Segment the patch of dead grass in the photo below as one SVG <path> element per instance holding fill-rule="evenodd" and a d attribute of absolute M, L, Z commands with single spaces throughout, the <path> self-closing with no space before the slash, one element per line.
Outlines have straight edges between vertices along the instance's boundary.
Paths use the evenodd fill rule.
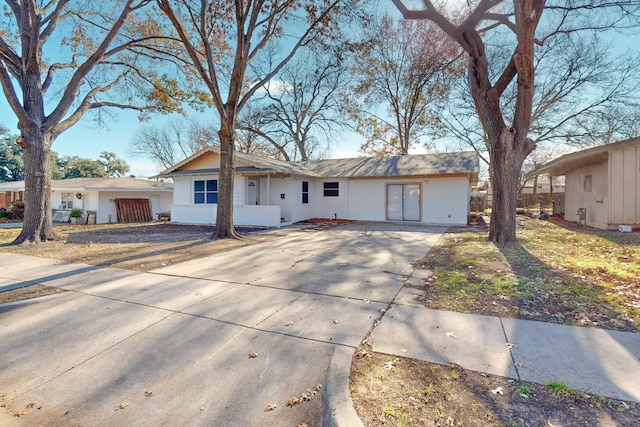
<path fill-rule="evenodd" d="M 425 305 L 432 308 L 479 314 L 492 315 L 575 325 L 594 326 L 615 330 L 640 331 L 640 245 L 636 236 L 622 233 L 590 230 L 578 230 L 560 226 L 556 223 L 536 220 L 525 220 L 517 232 L 518 242 L 510 245 L 499 246 L 487 241 L 487 232 L 474 232 L 458 229 L 445 234 L 428 254 L 414 265 L 420 269 L 431 269 L 434 273 L 425 286 Z"/>
<path fill-rule="evenodd" d="M 356 410 L 365 426 L 578 426 L 636 426 L 640 417 L 640 404 L 605 398 L 573 391 L 566 393 L 552 393 L 543 385 L 527 382 L 519 382 L 500 377 L 467 370 L 456 364 L 447 366 L 371 352 L 363 346 L 356 354 L 351 367 L 350 387 Z"/>

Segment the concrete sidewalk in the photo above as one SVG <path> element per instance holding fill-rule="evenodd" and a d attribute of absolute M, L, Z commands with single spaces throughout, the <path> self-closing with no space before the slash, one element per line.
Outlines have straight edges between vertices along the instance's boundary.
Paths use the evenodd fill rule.
<path fill-rule="evenodd" d="M 23 223 L 21 222 L 0 222 L 0 228 L 21 228 L 23 227 Z"/>
<path fill-rule="evenodd" d="M 328 403 L 326 414 L 339 414 L 351 402 L 348 393 L 348 369 L 350 356 L 410 276 L 412 261 L 427 252 L 445 228 L 407 227 L 383 224 L 356 224 L 324 232 L 293 233 L 275 241 L 254 245 L 147 273 L 61 262 L 6 253 L 0 254 L 0 288 L 5 289 L 36 283 L 67 289 L 66 293 L 0 305 L 0 400 L 5 407 L 0 415 L 1 425 L 110 425 L 273 426 L 306 424 L 318 427 L 326 419 L 321 419 L 321 394 L 341 393 L 341 407 Z M 24 414 L 19 417 L 6 416 L 5 410 Z M 315 389 L 318 384 L 326 385 L 322 391 Z M 336 378 L 326 378 L 328 370 Z"/>
<path fill-rule="evenodd" d="M 352 353 L 375 324 L 369 339 L 375 351 L 445 364 L 455 362 L 468 369 L 542 383 L 561 381 L 574 388 L 621 399 L 640 401 L 640 334 L 611 331 L 430 310 L 421 306 L 419 287 L 404 286 L 407 281 L 418 285 L 426 272 L 412 270 L 411 264 L 436 242 L 443 228 L 360 223 L 323 232 L 292 233 L 284 238 L 227 252 L 146 273 L 62 262 L 5 253 L 0 254 L 0 291 L 38 283 L 70 290 L 64 294 L 0 305 L 0 402 L 22 417 L 0 418 L 1 425 L 191 425 L 195 426 L 260 425 L 358 425 L 347 385 Z M 288 407 L 290 399 L 309 394 L 313 399 Z M 320 393 L 326 397 L 321 420 Z M 322 382 L 322 393 L 313 388 Z"/>
<path fill-rule="evenodd" d="M 415 306 L 393 304 L 369 338 L 374 351 L 394 355 L 428 361 L 441 364 L 457 363 L 466 369 L 543 384 L 558 380 L 573 388 L 595 394 L 631 401 L 640 402 L 640 333 L 610 331 L 600 329 L 441 311 Z"/>

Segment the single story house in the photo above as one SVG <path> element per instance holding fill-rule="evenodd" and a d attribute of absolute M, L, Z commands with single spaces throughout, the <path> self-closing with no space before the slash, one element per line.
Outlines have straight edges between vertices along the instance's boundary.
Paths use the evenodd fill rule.
<path fill-rule="evenodd" d="M 564 155 L 537 168 L 529 176 L 547 174 L 553 177 L 565 175 L 565 219 L 578 222 L 582 213 L 586 225 L 602 229 L 618 229 L 620 225 L 640 226 L 640 136 L 631 139 L 595 147 Z"/>
<path fill-rule="evenodd" d="M 335 218 L 380 221 L 411 221 L 428 224 L 465 225 L 469 211 L 470 187 L 476 183 L 479 170 L 479 158 L 475 152 L 459 152 L 383 157 L 368 157 L 300 162 L 287 162 L 236 152 L 233 200 L 234 225 L 278 226 L 312 218 Z M 164 178 L 172 178 L 174 182 L 173 203 L 171 207 L 171 220 L 175 222 L 209 224 L 215 223 L 221 150 L 216 146 L 208 146 L 158 175 Z"/>
<path fill-rule="evenodd" d="M 96 223 L 119 222 L 115 201 L 119 199 L 136 199 L 142 201 L 148 200 L 153 218 L 160 212 L 169 211 L 172 199 L 173 184 L 169 183 L 125 177 L 119 178 L 76 178 L 51 181 L 51 202 L 54 212 L 61 212 L 62 217 L 73 209 L 80 209 L 85 212 L 94 211 Z M 5 192 L 13 205 L 24 201 L 25 181 L 15 181 L 13 182 L 0 182 L 0 192 Z"/>

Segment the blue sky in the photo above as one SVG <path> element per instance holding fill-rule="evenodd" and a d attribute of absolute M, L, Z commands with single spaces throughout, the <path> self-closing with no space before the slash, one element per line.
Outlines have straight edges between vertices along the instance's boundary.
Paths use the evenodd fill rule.
<path fill-rule="evenodd" d="M 70 156 L 75 155 L 86 158 L 97 159 L 102 151 L 109 151 L 126 160 L 131 167 L 131 173 L 139 177 L 151 176 L 159 171 L 158 166 L 146 158 L 128 156 L 126 148 L 135 133 L 142 125 L 138 118 L 138 113 L 134 111 L 113 111 L 113 119 L 109 121 L 106 127 L 97 128 L 90 117 L 85 117 L 77 124 L 60 135 L 51 148 L 62 156 Z M 359 154 L 357 150 L 363 141 L 361 136 L 353 132 L 344 132 L 333 145 L 332 158 L 357 157 Z M 17 120 L 3 95 L 0 99 L 0 122 L 11 129 L 12 133 L 18 134 Z M 218 123 L 216 113 L 213 109 L 207 113 L 198 115 L 201 122 L 208 120 Z M 161 126 L 170 116 L 155 115 L 149 123 Z"/>
<path fill-rule="evenodd" d="M 102 151 L 114 152 L 117 156 L 126 160 L 131 165 L 131 173 L 140 177 L 149 176 L 158 172 L 158 167 L 146 158 L 128 156 L 126 148 L 135 133 L 142 125 L 138 119 L 138 113 L 133 111 L 110 110 L 111 119 L 107 123 L 105 127 L 97 128 L 90 117 L 85 117 L 77 124 L 58 137 L 53 146 L 53 150 L 58 152 L 62 156 L 76 155 L 96 160 Z M 362 137 L 354 132 L 344 131 L 333 144 L 331 157 L 336 158 L 355 157 L 360 155 L 357 150 L 363 141 Z M 8 105 L 4 96 L 0 96 L 0 123 L 9 127 L 12 132 L 17 134 L 17 119 Z M 617 36 L 616 48 L 640 47 L 640 36 Z M 197 115 L 201 122 L 217 122 L 216 113 L 213 109 L 206 113 Z M 162 125 L 169 118 L 166 116 L 153 116 L 150 123 Z M 389 0 L 389 7 L 383 7 L 390 11 L 396 11 Z"/>

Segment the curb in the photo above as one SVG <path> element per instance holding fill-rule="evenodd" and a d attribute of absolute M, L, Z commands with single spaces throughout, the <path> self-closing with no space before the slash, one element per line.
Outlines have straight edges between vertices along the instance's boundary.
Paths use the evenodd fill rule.
<path fill-rule="evenodd" d="M 322 403 L 321 407 L 322 421 L 322 427 L 338 427 L 342 426 L 359 427 L 364 427 L 353 406 L 349 386 L 349 382 L 350 370 L 354 349 L 348 347 L 336 346 L 331 359 L 327 372 L 322 394 Z"/>

